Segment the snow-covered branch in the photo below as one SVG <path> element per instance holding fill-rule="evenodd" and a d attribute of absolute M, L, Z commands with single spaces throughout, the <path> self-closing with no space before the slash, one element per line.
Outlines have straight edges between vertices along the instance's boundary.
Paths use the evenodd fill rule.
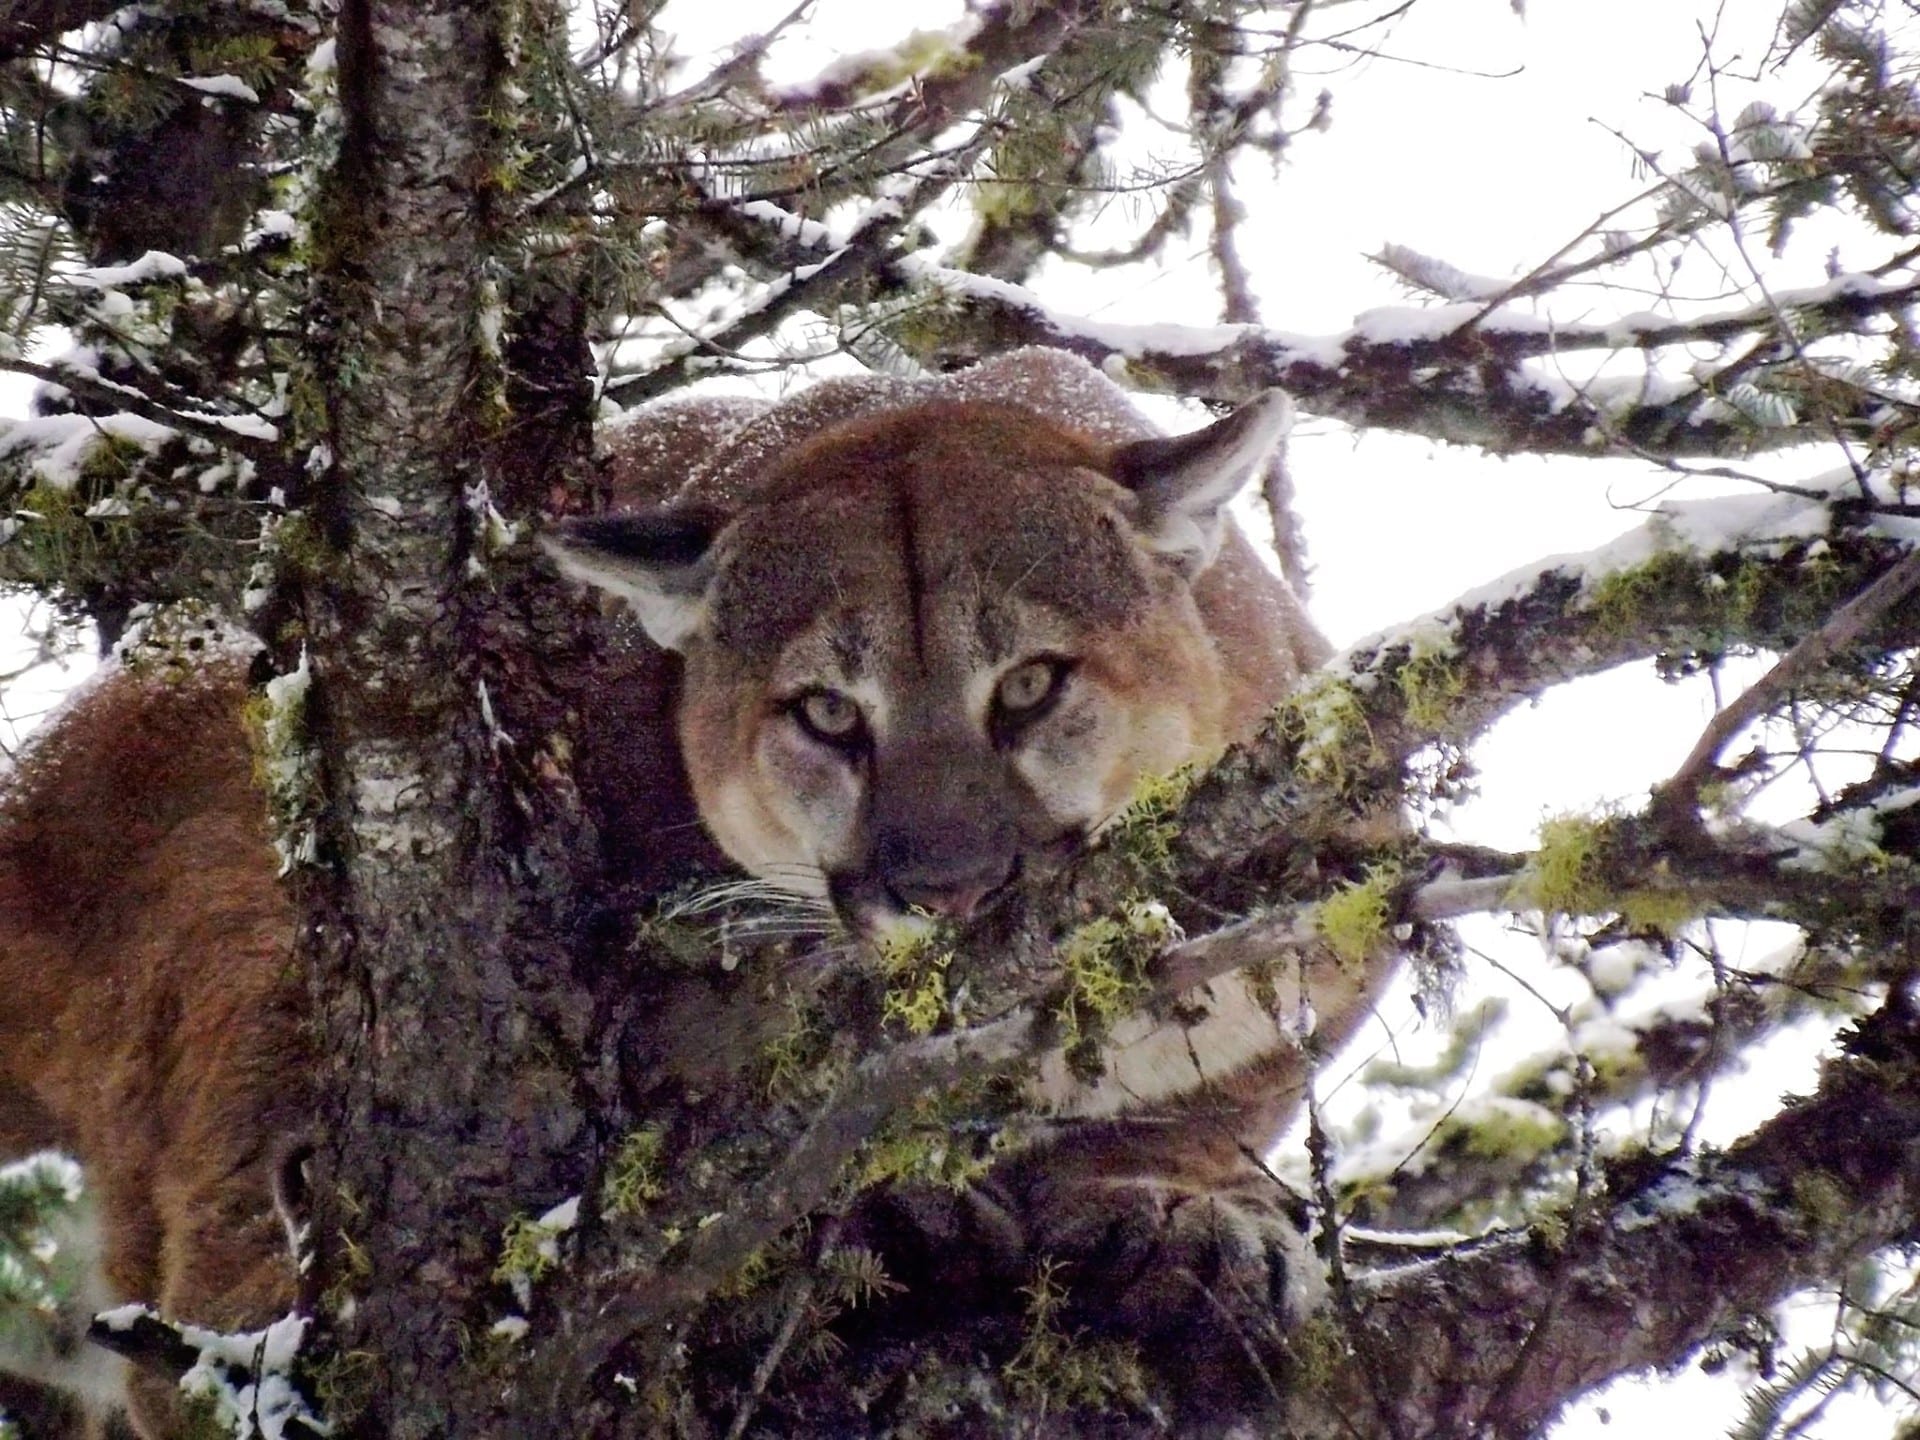
<path fill-rule="evenodd" d="M 1543 366 L 1555 356 L 1595 350 L 1648 352 L 1703 343 L 1771 345 L 1782 312 L 1843 329 L 1905 312 L 1920 292 L 1920 284 L 1856 276 L 1766 304 L 1689 320 L 1641 313 L 1604 324 L 1559 325 L 1538 315 L 1471 303 L 1368 311 L 1346 332 L 1313 337 L 1263 327 L 1112 323 L 1065 314 L 1022 288 L 912 258 L 899 264 L 901 285 L 929 289 L 949 313 L 934 360 L 947 364 L 1025 343 L 1068 349 L 1137 387 L 1239 404 L 1273 385 L 1287 389 L 1305 409 L 1364 427 L 1398 430 L 1493 451 L 1598 455 L 1616 449 L 1662 456 L 1737 455 L 1825 438 L 1831 425 L 1865 434 L 1911 413 L 1911 402 L 1870 389 L 1845 390 L 1812 433 L 1786 411 L 1756 420 L 1722 398 L 1713 365 L 1682 381 L 1658 377 L 1573 383 Z"/>
<path fill-rule="evenodd" d="M 116 410 L 183 434 L 196 436 L 260 461 L 279 456 L 279 429 L 271 422 L 255 414 L 212 412 L 177 395 L 169 402 L 151 397 L 145 390 L 102 375 L 96 368 L 73 362 L 40 363 L 19 358 L 0 358 L 0 370 L 25 375 L 62 388 L 82 400 L 109 411 L 102 419 L 110 419 Z"/>
<path fill-rule="evenodd" d="M 0 20 L 0 61 L 10 60 L 57 37 L 62 32 L 103 19 L 122 7 L 114 0 L 21 0 L 7 6 Z"/>

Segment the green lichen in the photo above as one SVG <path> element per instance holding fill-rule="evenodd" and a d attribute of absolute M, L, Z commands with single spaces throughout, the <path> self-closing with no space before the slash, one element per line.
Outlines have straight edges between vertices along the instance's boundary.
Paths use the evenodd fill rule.
<path fill-rule="evenodd" d="M 1275 711 L 1275 724 L 1280 735 L 1294 746 L 1296 766 L 1305 777 L 1344 794 L 1365 771 L 1379 762 L 1380 752 L 1367 719 L 1364 703 L 1350 681 L 1328 674 L 1288 696 Z"/>
<path fill-rule="evenodd" d="M 608 1165 L 602 1189 L 602 1214 L 609 1216 L 632 1215 L 665 1194 L 664 1156 L 665 1134 L 661 1127 L 650 1125 L 638 1128 L 626 1135 Z"/>
<path fill-rule="evenodd" d="M 326 434 L 329 422 L 327 390 L 310 364 L 303 363 L 290 367 L 286 396 L 286 417 L 295 446 L 308 446 Z"/>
<path fill-rule="evenodd" d="M 542 1249 L 543 1242 L 551 1238 L 551 1232 L 523 1214 L 518 1214 L 510 1219 L 503 1231 L 499 1259 L 493 1272 L 493 1280 L 504 1281 L 516 1275 L 523 1275 L 531 1279 L 540 1279 L 552 1268 L 554 1261 Z"/>
<path fill-rule="evenodd" d="M 1571 914 L 1593 914 L 1603 909 L 1604 892 L 1597 874 L 1602 832 L 1599 822 L 1565 814 L 1542 822 L 1536 854 L 1515 884 L 1512 899 L 1522 908 Z"/>
<path fill-rule="evenodd" d="M 1603 631 L 1610 635 L 1644 634 L 1650 617 L 1673 613 L 1668 607 L 1677 590 L 1692 600 L 1700 594 L 1698 558 L 1686 552 L 1662 551 L 1640 565 L 1607 574 L 1588 585 L 1586 605 Z"/>
<path fill-rule="evenodd" d="M 135 475 L 149 452 L 146 446 L 124 437 L 103 433 L 95 436 L 89 444 L 79 470 L 79 484 L 75 488 L 83 494 L 96 495 L 114 488 Z"/>
<path fill-rule="evenodd" d="M 883 974 L 896 975 L 916 970 L 938 944 L 937 927 L 918 913 L 907 920 L 888 926 L 872 940 L 871 952 Z"/>
<path fill-rule="evenodd" d="M 1795 1212 L 1805 1221 L 1805 1228 L 1811 1233 L 1829 1232 L 1839 1227 L 1850 1214 L 1854 1203 L 1847 1189 L 1830 1175 L 1818 1169 L 1809 1169 L 1796 1174 L 1791 1181 L 1791 1198 Z"/>
<path fill-rule="evenodd" d="M 346 1314 L 355 1302 L 355 1292 L 373 1273 L 374 1268 L 370 1254 L 345 1228 L 336 1231 L 338 1249 L 333 1278 L 320 1297 L 320 1309 L 325 1315 L 338 1316 Z"/>
<path fill-rule="evenodd" d="M 283 574 L 299 577 L 317 577 L 328 573 L 341 554 L 327 541 L 321 528 L 305 512 L 293 512 L 277 518 L 264 533 L 267 548 Z"/>
<path fill-rule="evenodd" d="M 1615 889 L 1605 883 L 1604 864 L 1608 821 L 1561 815 L 1542 822 L 1536 855 L 1514 886 L 1509 899 L 1516 907 L 1582 916 L 1618 915 L 1633 931 L 1671 936 L 1700 915 L 1700 901 L 1656 866 L 1641 883 Z"/>
<path fill-rule="evenodd" d="M 904 1180 L 933 1183 L 959 1189 L 973 1183 L 1018 1139 L 1028 1098 L 1017 1077 L 969 1078 L 917 1097 L 910 1106 L 890 1119 L 862 1147 L 843 1177 L 848 1198 L 875 1184 Z"/>
<path fill-rule="evenodd" d="M 522 1213 L 514 1215 L 503 1228 L 499 1259 L 492 1273 L 493 1280 L 516 1287 L 540 1280 L 557 1265 L 559 1257 L 558 1240 L 565 1228 L 546 1223 Z"/>
<path fill-rule="evenodd" d="M 1613 897 L 1613 908 L 1633 931 L 1672 937 L 1688 924 L 1700 918 L 1702 903 L 1685 888 L 1675 885 L 1636 886 Z"/>
<path fill-rule="evenodd" d="M 1697 668 L 1700 655 L 1713 656 L 1740 646 L 1764 643 L 1768 634 L 1805 631 L 1825 619 L 1847 588 L 1847 579 L 1830 552 L 1816 550 L 1801 559 L 1789 584 L 1779 558 L 1770 553 L 1700 555 L 1675 544 L 1634 567 L 1599 577 L 1587 586 L 1586 607 L 1603 635 L 1636 639 L 1667 634 L 1683 637 L 1683 655 L 1665 659 L 1662 673 L 1683 674 Z"/>
<path fill-rule="evenodd" d="M 284 875 L 297 866 L 313 863 L 317 853 L 316 820 L 326 803 L 307 729 L 307 704 L 312 674 L 304 651 L 296 669 L 271 680 L 244 706 L 242 717 L 253 750 L 256 782 L 265 793 L 274 823 L 274 843 Z"/>
<path fill-rule="evenodd" d="M 1552 1209 L 1533 1216 L 1528 1227 L 1535 1242 L 1549 1254 L 1557 1254 L 1563 1250 L 1572 1232 L 1571 1217 L 1565 1209 Z"/>
<path fill-rule="evenodd" d="M 1058 1315 L 1066 1300 L 1066 1290 L 1057 1277 L 1059 1268 L 1053 1261 L 1042 1261 L 1031 1283 L 1020 1290 L 1027 1298 L 1023 1344 L 1000 1370 L 1012 1394 L 1024 1405 L 1041 1414 L 1084 1407 L 1095 1410 L 1144 1409 L 1148 1402 L 1146 1376 L 1137 1348 L 1130 1343 L 1106 1339 L 1089 1340 L 1081 1333 L 1063 1331 Z"/>
<path fill-rule="evenodd" d="M 1457 1112 L 1435 1128 L 1432 1143 L 1439 1148 L 1473 1158 L 1534 1160 L 1551 1152 L 1565 1138 L 1565 1119 L 1546 1107 L 1529 1102 L 1513 1101 L 1476 1107 L 1470 1116 Z"/>
<path fill-rule="evenodd" d="M 932 957 L 923 970 L 903 983 L 888 988 L 883 998 L 883 1019 L 900 1025 L 912 1035 L 930 1034 L 947 1015 L 949 1010 L 945 973 L 953 958 L 950 953 L 941 953 Z"/>
<path fill-rule="evenodd" d="M 1136 897 L 1123 902 L 1117 915 L 1095 918 L 1072 931 L 1058 947 L 1055 954 L 1066 983 L 1053 1010 L 1070 1067 L 1085 1078 L 1094 1079 L 1102 1072 L 1098 1043 L 1118 1020 L 1135 1010 L 1147 994 L 1146 964 L 1166 945 L 1179 938 L 1179 929 L 1163 904 Z"/>
<path fill-rule="evenodd" d="M 713 926 L 704 920 L 682 918 L 672 914 L 672 896 L 662 900 L 656 912 L 641 918 L 635 927 L 631 948 L 637 952 L 653 949 L 657 958 L 668 960 L 685 969 L 706 972 L 714 965 L 715 932 Z"/>
<path fill-rule="evenodd" d="M 1315 909 L 1314 923 L 1323 941 L 1341 963 L 1348 966 L 1359 966 L 1388 948 L 1392 895 L 1400 879 L 1400 868 L 1387 862 L 1369 867 L 1363 879 L 1347 883 Z"/>
<path fill-rule="evenodd" d="M 1341 1373 L 1353 1351 L 1339 1322 L 1330 1315 L 1318 1314 L 1307 1317 L 1284 1336 L 1284 1344 L 1289 1362 L 1287 1378 L 1290 1388 L 1309 1388 L 1321 1391 Z"/>
<path fill-rule="evenodd" d="M 886 51 L 864 57 L 864 66 L 854 83 L 863 91 L 870 93 L 890 89 L 908 82 L 924 83 L 928 80 L 965 73 L 979 66 L 979 57 L 964 45 L 957 43 L 953 33 L 946 30 L 924 30 L 916 28 Z"/>
<path fill-rule="evenodd" d="M 783 1238 L 772 1245 L 757 1247 L 737 1266 L 715 1286 L 714 1295 L 721 1300 L 736 1301 L 760 1291 L 773 1279 L 791 1266 L 795 1258 L 791 1241 Z"/>
<path fill-rule="evenodd" d="M 945 975 L 954 958 L 951 950 L 942 943 L 946 933 L 937 925 L 920 919 L 890 928 L 874 946 L 875 957 L 888 982 L 882 1001 L 883 1021 L 898 1024 L 914 1035 L 929 1034 L 951 1013 Z"/>
<path fill-rule="evenodd" d="M 953 959 L 952 951 L 944 945 L 945 931 L 928 917 L 916 915 L 908 922 L 889 928 L 873 945 L 873 954 L 888 983 L 883 999 L 883 1019 L 901 1024 L 913 1034 L 928 1034 L 946 1013 L 947 998 L 945 974 Z"/>
<path fill-rule="evenodd" d="M 1106 1026 L 1126 1014 L 1145 989 L 1141 979 L 1126 962 L 1128 934 L 1125 926 L 1115 918 L 1105 917 L 1084 924 L 1070 935 L 1058 954 L 1069 985 L 1057 1013 L 1070 1040 L 1078 1039 L 1089 1025 Z"/>
<path fill-rule="evenodd" d="M 362 1414 L 371 1401 L 380 1371 L 376 1354 L 366 1350 L 328 1352 L 314 1365 L 308 1375 L 314 1399 L 321 1411 L 333 1425 L 344 1429 Z"/>
<path fill-rule="evenodd" d="M 113 568 L 108 556 L 135 532 L 131 516 L 88 516 L 89 494 L 79 486 L 62 486 L 36 480 L 11 498 L 9 508 L 15 526 L 7 543 L 13 552 L 19 573 L 70 587 L 103 576 Z"/>
<path fill-rule="evenodd" d="M 1175 818 L 1191 793 L 1199 772 L 1190 764 L 1161 775 L 1144 775 L 1137 781 L 1127 805 L 1102 829 L 1102 841 L 1109 849 L 1128 858 L 1144 876 L 1164 875 L 1171 863 L 1171 846 L 1179 834 Z"/>
<path fill-rule="evenodd" d="M 1581 1057 L 1589 1073 L 1586 1084 L 1590 1092 L 1597 1097 L 1624 1094 L 1645 1075 L 1647 1067 L 1645 1058 L 1637 1043 L 1630 1045 L 1611 1044 L 1584 1050 Z"/>
<path fill-rule="evenodd" d="M 1394 683 L 1400 697 L 1403 712 L 1408 723 L 1421 731 L 1439 731 L 1445 729 L 1459 700 L 1465 693 L 1466 683 L 1452 656 L 1439 642 L 1423 637 L 1413 643 L 1405 660 L 1394 673 Z"/>
<path fill-rule="evenodd" d="M 984 1130 L 964 1097 L 977 1097 L 971 1087 L 964 1086 L 951 1095 L 919 1098 L 909 1112 L 892 1120 L 862 1146 L 850 1176 L 855 1193 L 877 1185 L 900 1182 L 925 1182 L 961 1191 L 983 1177 L 1003 1146 L 1002 1131 Z"/>
<path fill-rule="evenodd" d="M 797 991 L 787 992 L 785 1021 L 761 1047 L 760 1059 L 765 1073 L 762 1087 L 769 1101 L 793 1102 L 830 1089 L 838 1069 L 832 1062 L 831 1037 L 807 999 Z"/>
<path fill-rule="evenodd" d="M 181 1440 L 232 1440 L 234 1429 L 222 1416 L 218 1398 L 212 1393 L 182 1391 L 177 1406 L 178 1426 L 174 1433 Z"/>

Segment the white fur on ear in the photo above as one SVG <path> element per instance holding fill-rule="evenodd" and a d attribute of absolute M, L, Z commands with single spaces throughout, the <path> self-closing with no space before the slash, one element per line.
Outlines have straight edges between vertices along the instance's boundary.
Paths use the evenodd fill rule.
<path fill-rule="evenodd" d="M 1285 392 L 1273 388 L 1205 429 L 1177 437 L 1158 437 L 1122 445 L 1112 453 L 1112 476 L 1139 496 L 1141 507 L 1136 529 L 1153 549 L 1177 561 L 1191 576 L 1201 573 L 1217 554 L 1225 532 L 1227 503 L 1266 464 L 1291 427 L 1295 408 Z"/>
<path fill-rule="evenodd" d="M 664 649 L 681 650 L 704 621 L 707 607 L 707 586 L 712 574 L 711 545 L 722 521 L 705 510 L 663 510 L 632 515 L 569 519 L 539 539 L 542 547 L 566 577 L 606 590 L 627 602 L 652 640 Z"/>

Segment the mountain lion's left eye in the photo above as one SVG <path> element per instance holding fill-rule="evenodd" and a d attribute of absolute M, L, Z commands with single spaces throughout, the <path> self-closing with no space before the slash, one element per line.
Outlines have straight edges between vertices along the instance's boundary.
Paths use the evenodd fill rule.
<path fill-rule="evenodd" d="M 820 689 L 805 693 L 793 703 L 793 712 L 803 728 L 817 739 L 829 744 L 846 748 L 862 739 L 864 723 L 862 714 L 856 702 L 844 693 L 829 689 Z"/>
<path fill-rule="evenodd" d="M 1057 659 L 1044 659 L 1026 662 L 1007 672 L 998 683 L 995 696 L 998 707 L 1003 715 L 1015 720 L 1029 717 L 1055 697 L 1067 672 L 1067 663 Z"/>

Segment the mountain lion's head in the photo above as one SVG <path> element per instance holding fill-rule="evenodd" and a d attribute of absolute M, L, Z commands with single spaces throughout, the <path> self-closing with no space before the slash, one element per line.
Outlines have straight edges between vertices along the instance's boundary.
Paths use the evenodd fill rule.
<path fill-rule="evenodd" d="M 1074 846 L 1126 803 L 1143 777 L 1213 756 L 1271 703 L 1296 671 L 1275 621 L 1274 585 L 1223 512 L 1228 499 L 1262 466 L 1290 418 L 1286 398 L 1274 391 L 1197 434 L 1110 443 L 1003 400 L 935 398 L 835 422 L 766 461 L 739 494 L 692 496 L 649 512 L 567 521 L 549 547 L 567 572 L 624 596 L 655 642 L 685 657 L 678 735 L 702 819 L 732 860 L 784 889 L 829 898 L 856 927 L 873 928 L 916 908 L 964 918 L 1035 860 Z"/>

